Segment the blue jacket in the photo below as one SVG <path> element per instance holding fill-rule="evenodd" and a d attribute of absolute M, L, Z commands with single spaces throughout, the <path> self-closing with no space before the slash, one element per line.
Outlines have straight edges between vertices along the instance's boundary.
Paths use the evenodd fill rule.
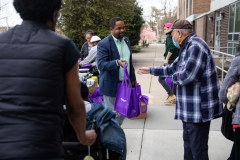
<path fill-rule="evenodd" d="M 119 67 L 115 61 L 120 59 L 120 58 L 118 50 L 113 38 L 111 34 L 98 43 L 97 52 L 97 61 L 98 69 L 100 70 L 99 81 L 99 85 L 100 93 L 104 95 L 112 97 L 116 97 L 118 82 L 119 84 Z M 136 80 L 135 71 L 132 62 L 132 52 L 130 42 L 128 38 L 124 36 L 123 40 L 124 39 L 129 48 L 130 52 L 130 58 L 129 62 L 130 68 L 130 75 L 131 81 L 135 81 Z"/>
<path fill-rule="evenodd" d="M 87 129 L 91 129 L 92 125 L 92 121 L 95 120 L 96 122 L 96 127 L 98 134 L 98 138 L 100 138 L 101 145 L 111 150 L 121 154 L 121 156 L 118 160 L 125 160 L 126 158 L 126 141 L 125 134 L 123 130 L 115 119 L 115 114 L 112 110 L 107 107 L 106 107 L 103 102 L 102 104 L 93 104 L 93 105 L 92 109 L 88 112 L 87 113 L 86 127 Z"/>

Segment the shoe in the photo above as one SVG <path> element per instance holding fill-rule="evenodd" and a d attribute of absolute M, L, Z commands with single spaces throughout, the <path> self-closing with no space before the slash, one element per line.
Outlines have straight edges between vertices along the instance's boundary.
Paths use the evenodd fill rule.
<path fill-rule="evenodd" d="M 173 95 L 169 96 L 165 102 L 164 100 L 164 104 L 167 104 L 165 105 L 169 104 L 168 105 L 171 104 L 176 104 L 176 97 L 173 93 Z"/>

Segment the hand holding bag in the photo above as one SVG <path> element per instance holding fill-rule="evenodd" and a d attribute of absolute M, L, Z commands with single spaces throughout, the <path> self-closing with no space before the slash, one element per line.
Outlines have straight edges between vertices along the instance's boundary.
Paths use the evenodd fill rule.
<path fill-rule="evenodd" d="M 239 98 L 240 88 L 240 82 L 238 82 L 234 83 L 231 87 L 228 88 L 227 97 L 229 101 L 228 100 L 227 107 L 230 112 L 231 111 L 234 109 Z"/>
<path fill-rule="evenodd" d="M 130 78 L 128 74 L 126 65 L 124 63 L 124 74 L 123 78 L 122 83 L 118 84 L 118 89 L 116 98 L 115 105 L 114 109 L 120 114 L 128 118 L 131 118 L 139 116 L 140 112 L 140 103 L 139 98 L 141 94 L 141 89 L 139 84 L 135 84 L 137 85 L 134 87 L 132 87 L 132 84 Z"/>

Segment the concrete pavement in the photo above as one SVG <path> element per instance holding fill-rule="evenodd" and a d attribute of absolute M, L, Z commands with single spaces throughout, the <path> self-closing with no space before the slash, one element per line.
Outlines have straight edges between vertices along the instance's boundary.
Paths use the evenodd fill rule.
<path fill-rule="evenodd" d="M 127 140 L 127 160 L 183 160 L 183 151 L 182 128 L 182 124 L 180 120 L 174 120 L 175 105 L 169 106 L 164 105 L 163 101 L 167 98 L 167 94 L 163 88 L 159 83 L 157 77 L 149 75 L 137 75 L 136 73 L 138 83 L 140 83 L 143 94 L 149 96 L 149 100 L 148 117 L 145 119 L 130 120 L 128 119 L 125 120 L 122 126 L 125 132 Z M 220 131 L 221 123 L 221 118 L 212 121 L 211 126 L 209 138 L 209 160 L 227 160 L 231 150 L 232 145 L 231 141 L 225 139 L 222 135 Z M 143 48 L 140 53 L 133 53 L 133 61 L 136 72 L 139 67 L 148 66 L 157 66 L 162 65 L 164 60 L 163 55 L 165 47 L 164 44 L 150 44 L 149 48 Z"/>

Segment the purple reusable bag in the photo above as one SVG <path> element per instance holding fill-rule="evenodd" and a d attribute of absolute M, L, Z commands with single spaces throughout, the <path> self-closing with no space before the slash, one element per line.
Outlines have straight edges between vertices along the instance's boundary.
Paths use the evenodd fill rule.
<path fill-rule="evenodd" d="M 123 70 L 124 70 L 124 74 L 122 82 L 118 84 L 118 89 L 116 98 L 115 105 L 114 109 L 120 114 L 128 118 L 131 118 L 136 117 L 140 115 L 139 98 L 141 94 L 141 89 L 139 84 L 135 84 L 137 85 L 133 88 L 132 89 L 132 84 L 127 70 L 126 65 L 124 65 Z"/>
<path fill-rule="evenodd" d="M 95 87 L 94 91 L 93 92 L 89 97 L 89 100 L 93 103 L 97 104 L 101 104 L 103 100 L 103 95 L 99 93 L 99 87 Z"/>
<path fill-rule="evenodd" d="M 79 68 L 91 68 L 92 64 L 91 63 L 89 63 L 87 64 L 83 65 Z"/>
<path fill-rule="evenodd" d="M 172 89 L 173 87 L 172 77 L 166 77 L 165 80 L 169 87 Z"/>

